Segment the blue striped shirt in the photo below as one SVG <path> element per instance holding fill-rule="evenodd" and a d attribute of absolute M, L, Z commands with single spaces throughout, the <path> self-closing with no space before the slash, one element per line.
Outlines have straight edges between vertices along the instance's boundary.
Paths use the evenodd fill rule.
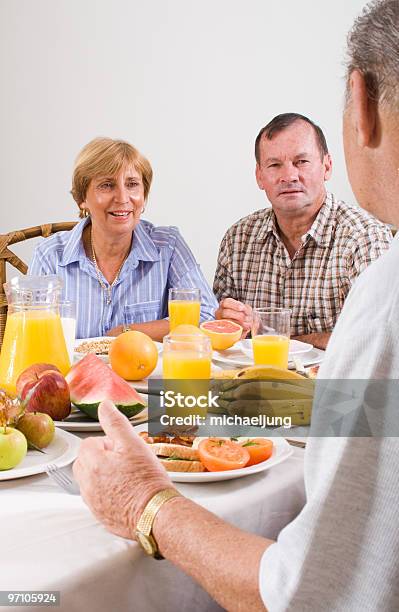
<path fill-rule="evenodd" d="M 76 302 L 77 314 L 76 338 L 85 338 L 105 335 L 108 330 L 119 325 L 145 322 L 162 319 L 168 316 L 168 289 L 173 287 L 180 288 L 199 288 L 201 292 L 201 321 L 214 318 L 217 302 L 202 273 L 192 253 L 176 227 L 156 227 L 148 221 L 141 220 L 134 231 L 131 251 L 124 264 L 117 281 L 112 289 L 112 304 L 106 304 L 106 293 L 100 285 L 93 262 L 86 255 L 82 240 L 82 231 L 90 219 L 84 219 L 70 231 L 59 232 L 43 241 L 36 247 L 28 274 L 35 275 L 57 274 L 63 282 L 62 299 Z M 109 286 L 106 278 L 102 277 L 103 282 Z"/>

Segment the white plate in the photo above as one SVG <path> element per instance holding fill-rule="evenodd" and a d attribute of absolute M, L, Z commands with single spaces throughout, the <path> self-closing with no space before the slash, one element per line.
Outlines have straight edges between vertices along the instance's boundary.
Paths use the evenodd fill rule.
<path fill-rule="evenodd" d="M 190 472 L 167 472 L 171 479 L 176 482 L 197 483 L 206 483 L 233 479 L 248 476 L 271 468 L 289 458 L 293 452 L 293 447 L 289 445 L 284 438 L 273 437 L 274 448 L 272 456 L 267 460 L 258 464 L 248 467 L 235 470 L 216 472 L 188 473 Z"/>
<path fill-rule="evenodd" d="M 73 409 L 71 415 L 63 421 L 55 421 L 55 426 L 63 430 L 74 432 L 101 432 L 102 428 L 99 422 L 91 419 L 78 409 Z M 129 420 L 133 425 L 137 425 L 141 423 L 146 423 L 148 420 L 148 410 L 146 406 L 144 410 Z"/>
<path fill-rule="evenodd" d="M 74 362 L 78 361 L 84 357 L 87 353 L 76 352 L 76 348 L 84 342 L 89 342 L 105 340 L 114 340 L 115 337 L 106 336 L 104 337 L 95 337 L 84 339 L 79 339 L 75 340 Z M 154 342 L 157 348 L 159 355 L 162 351 L 163 345 L 159 342 L 155 341 Z M 109 361 L 108 355 L 97 355 L 106 363 L 110 362 Z"/>
<path fill-rule="evenodd" d="M 287 459 L 291 456 L 294 451 L 293 449 L 284 438 L 278 438 L 272 437 L 274 446 L 272 456 L 261 463 L 258 463 L 247 468 L 242 468 L 239 470 L 227 470 L 224 472 L 167 472 L 174 482 L 217 482 L 220 480 L 231 480 L 234 478 L 239 478 L 267 470 Z"/>
<path fill-rule="evenodd" d="M 40 453 L 39 451 L 29 450 L 25 458 L 19 465 L 12 469 L 8 470 L 0 471 L 0 481 L 20 478 L 45 472 L 46 466 L 51 463 L 55 463 L 60 467 L 67 465 L 73 462 L 77 455 L 81 439 L 68 432 L 56 429 L 54 438 L 50 445 L 44 449 L 46 454 Z"/>
<path fill-rule="evenodd" d="M 195 483 L 206 483 L 233 479 L 248 476 L 271 468 L 289 458 L 293 454 L 293 449 L 283 437 L 279 437 L 273 436 L 272 439 L 274 446 L 272 455 L 268 460 L 252 466 L 235 470 L 222 471 L 218 472 L 200 472 L 196 473 L 184 472 L 167 472 L 172 481 L 178 482 Z M 136 428 L 138 432 L 148 430 L 143 425 Z"/>
<path fill-rule="evenodd" d="M 252 353 L 252 349 L 249 349 L 249 344 L 251 340 L 244 340 L 237 343 L 232 347 L 224 351 L 213 351 L 213 362 L 220 363 L 233 367 L 242 367 L 254 365 Z M 301 355 L 301 360 L 305 366 L 321 362 L 325 352 L 315 348 L 311 345 L 299 341 L 291 340 L 290 345 L 291 349 L 291 343 L 295 343 L 293 346 L 293 351 L 290 350 L 289 357 Z"/>

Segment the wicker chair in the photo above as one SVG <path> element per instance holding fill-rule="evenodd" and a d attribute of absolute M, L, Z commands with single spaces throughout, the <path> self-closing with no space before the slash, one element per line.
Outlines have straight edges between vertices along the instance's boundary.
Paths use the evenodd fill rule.
<path fill-rule="evenodd" d="M 23 274 L 27 273 L 28 267 L 23 261 L 8 248 L 11 245 L 32 238 L 42 236 L 46 238 L 55 233 L 60 231 L 71 230 L 76 224 L 76 222 L 59 222 L 61 223 L 46 224 L 0 235 L 0 349 L 3 340 L 7 316 L 7 302 L 3 285 L 6 281 L 6 264 L 7 262 Z"/>

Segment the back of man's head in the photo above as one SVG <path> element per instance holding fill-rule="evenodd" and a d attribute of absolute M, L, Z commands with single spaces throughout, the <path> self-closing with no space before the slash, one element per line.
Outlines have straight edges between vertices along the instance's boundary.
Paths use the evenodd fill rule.
<path fill-rule="evenodd" d="M 318 147 L 320 151 L 321 159 L 328 153 L 328 146 L 323 132 L 320 127 L 307 117 L 297 113 L 284 113 L 276 116 L 265 126 L 260 131 L 255 141 L 255 157 L 258 164 L 260 163 L 260 144 L 263 137 L 270 140 L 278 133 L 286 129 L 298 121 L 304 121 L 313 127 Z"/>
<path fill-rule="evenodd" d="M 356 20 L 348 36 L 347 85 L 347 103 L 349 98 L 349 79 L 352 72 L 357 69 L 364 77 L 369 99 L 387 105 L 393 109 L 399 111 L 399 0 L 374 0 L 366 6 L 361 14 Z"/>

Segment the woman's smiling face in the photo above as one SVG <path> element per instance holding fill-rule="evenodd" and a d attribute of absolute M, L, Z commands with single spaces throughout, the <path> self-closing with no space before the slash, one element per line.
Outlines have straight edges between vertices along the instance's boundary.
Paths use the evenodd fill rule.
<path fill-rule="evenodd" d="M 120 235 L 134 230 L 138 223 L 145 204 L 143 183 L 141 174 L 131 165 L 122 168 L 116 176 L 97 176 L 92 179 L 87 190 L 86 199 L 82 206 L 88 210 L 91 216 L 93 227 L 97 227 L 111 235 Z"/>

